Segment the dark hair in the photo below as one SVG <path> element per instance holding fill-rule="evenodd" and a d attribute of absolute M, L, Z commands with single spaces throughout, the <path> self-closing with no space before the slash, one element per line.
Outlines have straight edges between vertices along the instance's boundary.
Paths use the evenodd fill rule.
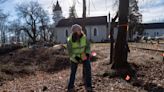
<path fill-rule="evenodd" d="M 78 37 L 77 33 L 73 33 L 72 36 L 72 41 L 75 42 L 79 40 L 83 35 L 84 37 L 84 33 L 81 33 L 80 37 L 79 35 Z"/>

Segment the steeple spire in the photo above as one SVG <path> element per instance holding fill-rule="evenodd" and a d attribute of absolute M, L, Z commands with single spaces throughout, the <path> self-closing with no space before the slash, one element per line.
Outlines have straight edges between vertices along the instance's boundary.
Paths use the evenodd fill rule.
<path fill-rule="evenodd" d="M 62 11 L 61 8 L 61 6 L 59 4 L 58 0 L 57 0 L 56 5 L 53 5 L 53 12 L 56 11 Z"/>

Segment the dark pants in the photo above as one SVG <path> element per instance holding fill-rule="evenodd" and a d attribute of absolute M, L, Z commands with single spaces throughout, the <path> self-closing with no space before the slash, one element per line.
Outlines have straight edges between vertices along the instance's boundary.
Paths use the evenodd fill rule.
<path fill-rule="evenodd" d="M 83 76 L 86 88 L 91 88 L 91 84 L 92 86 L 91 81 L 91 68 L 90 61 L 88 60 L 86 61 L 84 61 L 83 64 Z M 68 90 L 73 89 L 74 88 L 74 84 L 76 75 L 76 71 L 77 71 L 78 64 L 76 63 L 71 62 L 71 72 L 69 81 L 68 86 Z"/>

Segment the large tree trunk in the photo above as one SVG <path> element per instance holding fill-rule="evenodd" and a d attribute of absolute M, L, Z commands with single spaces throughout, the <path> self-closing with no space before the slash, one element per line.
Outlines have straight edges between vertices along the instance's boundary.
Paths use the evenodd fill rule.
<path fill-rule="evenodd" d="M 115 46 L 115 49 L 114 62 L 112 66 L 112 69 L 120 70 L 121 69 L 127 69 L 125 68 L 129 67 L 129 65 L 127 61 L 128 50 L 127 39 L 126 40 L 127 36 L 127 27 L 128 21 L 129 5 L 129 0 L 119 0 L 119 25 L 117 38 Z"/>
<path fill-rule="evenodd" d="M 83 16 L 82 29 L 85 34 L 86 34 L 85 22 L 86 18 L 86 0 L 83 0 L 83 15 L 81 16 Z M 85 70 L 85 67 L 83 67 L 83 73 L 82 71 L 83 75 L 83 81 L 85 84 L 85 80 L 86 74 L 84 70 Z"/>

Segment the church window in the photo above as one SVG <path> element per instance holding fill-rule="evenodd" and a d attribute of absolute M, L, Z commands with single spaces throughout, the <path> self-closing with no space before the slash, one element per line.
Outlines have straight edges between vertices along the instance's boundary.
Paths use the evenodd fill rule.
<path fill-rule="evenodd" d="M 67 28 L 66 31 L 66 36 L 67 38 L 69 34 Z"/>
<path fill-rule="evenodd" d="M 97 30 L 98 29 L 94 28 L 94 36 L 97 36 L 98 34 Z"/>

